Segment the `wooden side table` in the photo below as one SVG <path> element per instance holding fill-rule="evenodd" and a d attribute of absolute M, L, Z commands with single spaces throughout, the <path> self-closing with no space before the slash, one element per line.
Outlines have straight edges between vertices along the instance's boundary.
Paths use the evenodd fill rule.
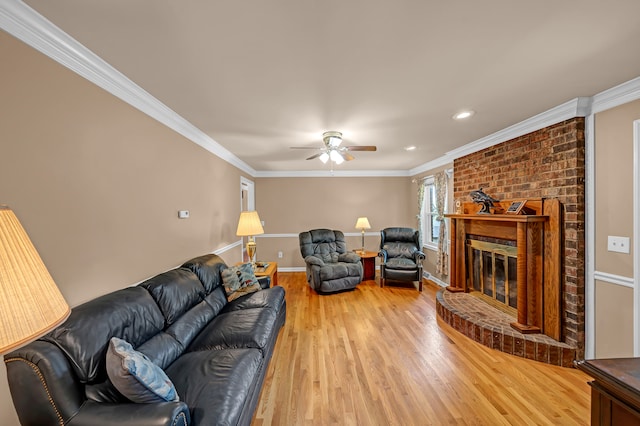
<path fill-rule="evenodd" d="M 363 280 L 375 280 L 375 260 L 379 253 L 370 251 L 352 250 L 359 255 L 362 261 L 363 265 L 364 272 L 363 276 Z"/>
<path fill-rule="evenodd" d="M 268 268 L 257 267 L 257 265 L 254 269 L 254 273 L 256 277 L 269 276 L 270 278 L 270 286 L 278 286 L 277 269 L 277 262 L 263 262 L 268 264 Z M 236 266 L 240 265 L 244 262 L 238 262 Z"/>
<path fill-rule="evenodd" d="M 258 277 L 265 276 L 269 276 L 271 281 L 271 286 L 278 286 L 277 267 L 277 262 L 273 262 L 269 261 L 264 263 L 268 263 L 267 268 L 258 267 L 256 266 L 254 271 L 257 278 Z"/>

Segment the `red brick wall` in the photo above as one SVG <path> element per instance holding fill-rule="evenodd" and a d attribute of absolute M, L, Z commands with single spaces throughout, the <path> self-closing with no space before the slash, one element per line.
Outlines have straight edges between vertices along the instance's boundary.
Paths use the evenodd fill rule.
<path fill-rule="evenodd" d="M 563 341 L 577 348 L 577 357 L 584 357 L 585 267 L 585 155 L 584 118 L 574 118 L 546 128 L 505 142 L 458 159 L 454 161 L 454 200 L 471 201 L 468 195 L 471 191 L 482 187 L 486 193 L 497 199 L 526 198 L 558 198 L 563 205 L 564 232 L 563 236 L 564 252 L 562 269 L 563 281 Z"/>

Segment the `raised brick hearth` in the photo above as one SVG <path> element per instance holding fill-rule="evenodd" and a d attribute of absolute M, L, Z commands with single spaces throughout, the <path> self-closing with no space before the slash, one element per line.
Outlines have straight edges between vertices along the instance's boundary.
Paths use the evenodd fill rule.
<path fill-rule="evenodd" d="M 491 348 L 510 354 L 554 365 L 572 367 L 572 363 L 576 356 L 576 349 L 565 343 L 559 342 L 543 334 L 522 334 L 512 328 L 509 324 L 514 321 L 513 317 L 489 305 L 478 298 L 467 293 L 452 293 L 443 289 L 437 293 L 436 300 L 438 316 L 444 321 L 458 331 L 477 342 Z"/>
<path fill-rule="evenodd" d="M 471 201 L 468 193 L 482 187 L 486 193 L 498 199 L 557 198 L 562 204 L 561 291 L 561 343 L 570 346 L 578 358 L 584 357 L 585 302 L 585 156 L 584 118 L 576 117 L 454 160 L 454 200 L 464 202 Z M 450 313 L 447 322 L 466 319 L 468 329 L 469 318 L 463 318 L 456 309 L 456 314 Z M 517 332 L 512 330 L 505 341 L 503 336 L 500 346 L 508 348 L 512 336 Z M 543 336 L 528 336 L 523 338 L 524 344 L 546 338 Z M 473 326 L 473 339 L 479 341 Z M 483 331 L 481 343 L 486 344 Z M 453 325 L 461 331 L 465 327 Z M 546 348 L 542 346 L 542 352 L 546 354 Z M 536 353 L 538 349 L 529 349 Z"/>

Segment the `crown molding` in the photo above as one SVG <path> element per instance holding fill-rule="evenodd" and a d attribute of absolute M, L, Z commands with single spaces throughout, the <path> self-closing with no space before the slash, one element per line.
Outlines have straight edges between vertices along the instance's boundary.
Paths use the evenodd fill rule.
<path fill-rule="evenodd" d="M 453 162 L 455 158 L 448 153 L 434 160 L 428 162 L 422 165 L 415 168 L 409 170 L 409 175 L 414 176 L 438 168 L 449 165 L 453 166 Z"/>
<path fill-rule="evenodd" d="M 403 170 L 360 170 L 356 171 L 334 170 L 330 171 L 316 170 L 314 171 L 257 171 L 254 177 L 277 178 L 306 177 L 320 177 L 324 178 L 329 177 L 410 177 L 409 171 Z"/>
<path fill-rule="evenodd" d="M 524 135 L 575 117 L 585 117 L 591 113 L 591 98 L 585 97 L 579 97 L 564 103 L 492 134 L 446 153 L 444 157 L 448 160 L 445 164 L 459 158 L 492 146 Z"/>
<path fill-rule="evenodd" d="M 64 66 L 185 137 L 203 148 L 254 177 L 256 171 L 214 140 L 143 89 L 27 5 L 17 0 L 1 0 L 0 5 L 0 28 Z"/>
<path fill-rule="evenodd" d="M 593 97 L 592 108 L 592 112 L 596 113 L 619 106 L 626 103 L 640 99 L 640 77 L 636 78 L 599 93 Z"/>

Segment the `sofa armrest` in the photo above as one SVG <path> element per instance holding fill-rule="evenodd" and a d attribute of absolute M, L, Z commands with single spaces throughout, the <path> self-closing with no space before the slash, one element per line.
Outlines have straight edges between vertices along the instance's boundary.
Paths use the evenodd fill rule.
<path fill-rule="evenodd" d="M 105 426 L 109 425 L 128 426 L 136 426 L 140 425 L 151 426 L 187 426 L 190 422 L 190 414 L 187 405 L 183 402 L 168 402 L 148 404 L 123 404 L 99 403 L 91 401 L 87 401 L 81 408 L 79 412 L 67 423 L 70 426 Z"/>
<path fill-rule="evenodd" d="M 321 259 L 318 257 L 311 255 L 312 256 L 308 256 L 304 259 L 307 265 L 310 266 L 314 265 L 319 266 L 324 266 L 325 264 L 325 262 Z"/>
<path fill-rule="evenodd" d="M 416 251 L 414 254 L 414 259 L 416 262 L 417 263 L 420 261 L 425 259 L 425 256 L 424 252 L 420 251 Z"/>
<path fill-rule="evenodd" d="M 259 283 L 262 289 L 265 289 L 270 288 L 271 284 L 271 278 L 268 276 L 259 276 L 261 277 L 257 277 Z"/>
<path fill-rule="evenodd" d="M 378 257 L 381 257 L 381 262 L 382 264 L 386 263 L 387 259 L 387 250 L 383 249 L 380 249 L 379 254 L 378 252 Z"/>
<path fill-rule="evenodd" d="M 353 252 L 347 252 L 345 253 L 339 254 L 338 259 L 339 262 L 352 263 L 357 263 L 361 260 L 360 256 Z"/>

